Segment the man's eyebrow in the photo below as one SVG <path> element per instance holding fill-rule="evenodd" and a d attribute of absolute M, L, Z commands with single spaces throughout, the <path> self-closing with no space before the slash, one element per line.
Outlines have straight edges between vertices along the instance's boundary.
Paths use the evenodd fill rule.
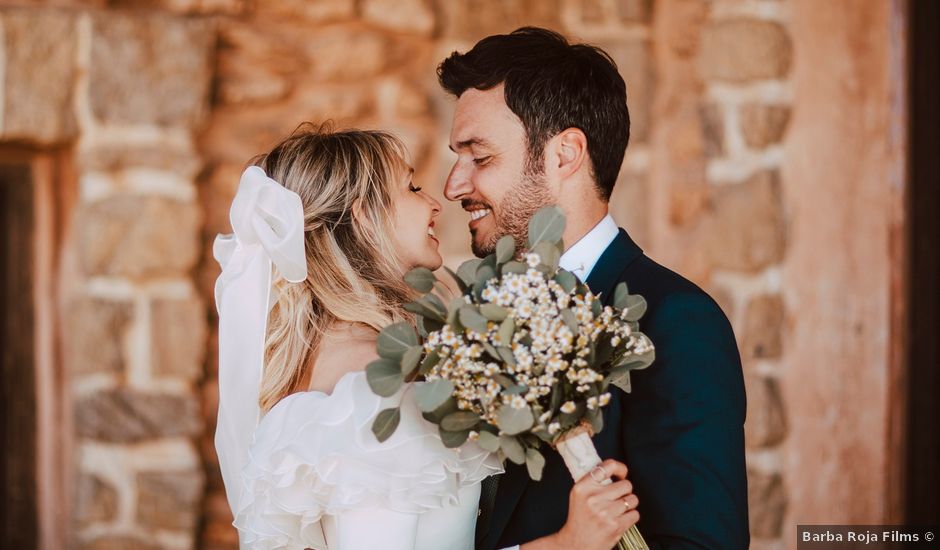
<path fill-rule="evenodd" d="M 486 148 L 490 148 L 490 143 L 486 140 L 482 138 L 469 138 L 471 139 L 464 140 L 457 142 L 457 149 L 464 149 L 473 146 L 478 146 Z M 448 146 L 452 151 L 456 152 L 453 146 Z"/>

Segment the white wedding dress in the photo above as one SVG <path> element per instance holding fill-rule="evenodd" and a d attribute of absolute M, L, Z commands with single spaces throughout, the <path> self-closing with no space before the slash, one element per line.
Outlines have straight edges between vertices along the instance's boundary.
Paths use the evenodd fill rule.
<path fill-rule="evenodd" d="M 250 462 L 242 472 L 243 486 L 234 523 L 238 529 L 243 548 L 272 549 L 356 550 L 378 548 L 385 550 L 473 550 L 481 479 L 503 471 L 497 458 L 470 441 L 459 449 L 447 449 L 440 440 L 436 426 L 423 419 L 413 400 L 413 384 L 407 385 L 391 398 L 379 398 L 369 388 L 364 371 L 344 374 L 331 394 L 313 391 L 289 395 L 272 408 L 259 423 L 250 451 Z M 380 444 L 371 431 L 372 422 L 379 410 L 401 404 L 401 420 L 393 436 Z"/>

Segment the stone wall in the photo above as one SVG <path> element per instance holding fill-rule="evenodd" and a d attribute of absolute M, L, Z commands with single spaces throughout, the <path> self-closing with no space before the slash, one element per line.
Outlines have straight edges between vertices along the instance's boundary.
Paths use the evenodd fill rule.
<path fill-rule="evenodd" d="M 626 81 L 633 128 L 631 142 L 611 205 L 612 214 L 653 258 L 693 279 L 714 295 L 733 322 L 744 362 L 748 397 L 746 435 L 753 548 L 793 548 L 792 524 L 877 520 L 891 517 L 887 505 L 874 505 L 890 480 L 890 387 L 895 278 L 903 154 L 896 84 L 904 80 L 897 2 L 860 7 L 845 0 L 825 9 L 804 0 L 59 0 L 55 9 L 38 0 L 0 9 L 0 144 L 27 142 L 38 148 L 66 148 L 75 159 L 75 182 L 60 181 L 66 237 L 61 256 L 62 333 L 74 432 L 72 540 L 80 548 L 233 548 L 237 545 L 212 443 L 218 389 L 213 284 L 219 270 L 209 252 L 215 234 L 229 231 L 228 208 L 244 165 L 304 121 L 392 130 L 403 138 L 413 155 L 417 180 L 438 195 L 453 159 L 446 146 L 453 101 L 436 86 L 435 67 L 450 51 L 467 49 L 481 37 L 527 24 L 546 26 L 602 47 L 614 57 Z M 468 256 L 465 212 L 446 201 L 438 234 L 449 265 Z M 839 483 L 844 469 L 852 483 Z"/>
<path fill-rule="evenodd" d="M 204 422 L 197 386 L 203 375 L 207 337 L 206 301 L 197 291 L 191 273 L 199 257 L 202 217 L 194 184 L 202 163 L 194 139 L 208 115 L 215 31 L 212 21 L 155 14 L 7 6 L 0 11 L 0 65 L 2 69 L 0 141 L 29 144 L 40 149 L 65 147 L 71 151 L 75 166 L 74 181 L 66 176 L 55 184 L 65 242 L 58 259 L 61 306 L 60 329 L 67 395 L 56 397 L 70 404 L 68 421 L 73 427 L 71 488 L 56 488 L 57 495 L 70 499 L 71 520 L 66 520 L 71 547 L 94 549 L 135 548 L 193 548 L 203 499 L 204 470 L 194 438 L 203 432 Z"/>
<path fill-rule="evenodd" d="M 781 266 L 786 254 L 790 217 L 786 208 L 781 177 L 783 140 L 791 113 L 791 94 L 788 78 L 793 62 L 788 3 L 760 1 L 699 1 L 668 0 L 657 3 L 657 63 L 661 77 L 654 110 L 652 181 L 654 255 L 704 286 L 717 299 L 732 321 L 744 363 L 748 405 L 746 426 L 751 534 L 754 548 L 776 547 L 784 534 L 783 521 L 788 502 L 779 452 L 787 434 L 788 419 L 779 385 L 780 364 L 784 354 L 783 333 L 786 310 L 781 294 Z"/>

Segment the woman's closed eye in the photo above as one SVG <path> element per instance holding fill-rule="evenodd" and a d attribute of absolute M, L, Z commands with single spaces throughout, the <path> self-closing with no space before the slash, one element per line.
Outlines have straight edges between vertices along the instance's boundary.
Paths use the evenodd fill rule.
<path fill-rule="evenodd" d="M 493 157 L 489 156 L 481 156 L 483 157 L 479 157 L 473 158 L 473 160 L 474 164 L 479 165 L 484 165 Z"/>
<path fill-rule="evenodd" d="M 409 190 L 412 192 L 416 193 L 421 192 L 423 188 L 421 187 L 417 187 L 412 183 L 413 184 L 409 184 Z"/>

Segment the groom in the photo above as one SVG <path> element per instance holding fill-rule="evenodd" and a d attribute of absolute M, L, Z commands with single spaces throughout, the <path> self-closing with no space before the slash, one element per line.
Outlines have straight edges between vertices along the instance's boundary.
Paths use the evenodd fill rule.
<path fill-rule="evenodd" d="M 493 251 L 499 238 L 508 234 L 525 243 L 528 220 L 543 205 L 558 204 L 566 214 L 567 225 L 563 238 L 568 247 L 560 264 L 587 282 L 593 292 L 609 299 L 619 281 L 626 282 L 631 293 L 643 295 L 649 305 L 640 327 L 656 346 L 656 360 L 648 369 L 632 372 L 632 393 L 613 390 L 614 397 L 604 412 L 604 429 L 593 438 L 600 456 L 626 463 L 639 502 L 640 530 L 651 548 L 745 549 L 749 543 L 744 443 L 745 393 L 739 355 L 730 325 L 716 303 L 697 286 L 650 259 L 608 215 L 608 204 L 630 136 L 625 83 L 608 53 L 585 44 L 569 44 L 561 35 L 544 29 L 521 28 L 511 34 L 486 37 L 465 54 L 453 53 L 437 69 L 441 86 L 457 99 L 449 145 L 458 156 L 445 185 L 445 196 L 469 211 L 473 253 L 480 257 Z M 477 550 L 509 548 L 557 548 L 568 514 L 568 498 L 573 482 L 559 454 L 549 450 L 541 482 L 530 481 L 524 467 L 511 464 L 483 496 L 477 530 Z"/>

